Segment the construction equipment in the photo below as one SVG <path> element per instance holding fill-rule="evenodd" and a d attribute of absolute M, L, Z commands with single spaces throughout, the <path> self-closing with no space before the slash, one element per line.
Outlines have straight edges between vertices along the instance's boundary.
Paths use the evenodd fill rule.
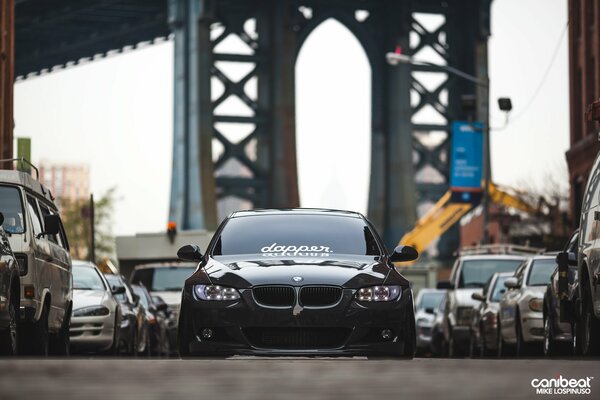
<path fill-rule="evenodd" d="M 448 191 L 425 215 L 418 220 L 414 228 L 403 236 L 399 243 L 405 245 L 409 245 L 413 247 L 420 253 L 426 250 L 427 248 L 434 240 L 442 235 L 451 227 L 476 206 L 476 204 L 464 202 L 459 202 L 453 201 L 452 191 Z M 533 214 L 540 213 L 541 208 L 545 203 L 541 200 L 538 205 L 534 206 L 524 199 L 526 194 L 511 188 L 501 187 L 490 182 L 489 187 L 489 192 L 490 200 L 495 204 Z"/>

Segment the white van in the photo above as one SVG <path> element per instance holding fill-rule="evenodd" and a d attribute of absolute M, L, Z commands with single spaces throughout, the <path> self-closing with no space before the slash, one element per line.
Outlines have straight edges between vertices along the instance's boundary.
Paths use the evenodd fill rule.
<path fill-rule="evenodd" d="M 20 320 L 18 337 L 20 354 L 43 355 L 66 355 L 69 351 L 69 332 L 72 307 L 72 266 L 66 234 L 50 192 L 28 173 L 10 170 L 0 170 L 0 211 L 4 216 L 3 226 L 15 256 L 19 262 L 21 279 Z"/>

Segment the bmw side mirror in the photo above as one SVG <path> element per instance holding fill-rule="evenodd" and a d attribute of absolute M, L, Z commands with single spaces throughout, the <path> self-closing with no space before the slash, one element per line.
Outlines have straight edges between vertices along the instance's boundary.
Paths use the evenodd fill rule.
<path fill-rule="evenodd" d="M 60 229 L 60 220 L 58 215 L 45 215 L 44 218 L 44 231 L 38 234 L 37 237 L 38 239 L 44 236 L 51 235 L 55 235 L 59 233 Z"/>
<path fill-rule="evenodd" d="M 509 278 L 504 282 L 504 286 L 509 289 L 515 289 L 519 287 L 518 281 L 517 278 L 513 277 L 510 278 Z"/>
<path fill-rule="evenodd" d="M 178 250 L 177 255 L 180 259 L 188 261 L 201 261 L 202 255 L 199 247 L 195 245 L 185 245 Z"/>
<path fill-rule="evenodd" d="M 416 260 L 418 257 L 418 253 L 413 247 L 409 246 L 397 246 L 394 251 L 390 258 L 390 262 L 406 262 Z"/>
<path fill-rule="evenodd" d="M 450 290 L 454 289 L 454 286 L 451 281 L 438 281 L 436 287 L 438 289 L 443 289 Z"/>
<path fill-rule="evenodd" d="M 111 290 L 112 294 L 116 295 L 125 293 L 126 291 L 125 287 L 123 286 L 113 286 Z"/>

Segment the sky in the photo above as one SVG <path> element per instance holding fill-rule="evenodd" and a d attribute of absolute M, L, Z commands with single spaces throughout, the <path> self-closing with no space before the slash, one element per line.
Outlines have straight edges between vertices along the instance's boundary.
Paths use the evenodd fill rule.
<path fill-rule="evenodd" d="M 90 167 L 92 190 L 97 197 L 113 187 L 118 190 L 114 219 L 114 233 L 118 235 L 164 230 L 168 216 L 173 122 L 173 46 L 170 40 L 31 78 L 17 82 L 15 86 L 15 137 L 32 137 L 32 157 L 35 162 L 85 164 Z M 514 109 L 505 128 L 491 132 L 492 170 L 494 182 L 506 185 L 543 188 L 550 173 L 566 181 L 565 152 L 568 148 L 569 128 L 567 34 L 561 36 L 567 21 L 567 6 L 565 0 L 494 0 L 492 7 L 492 36 L 489 41 L 491 128 L 503 127 L 505 116 L 496 106 L 497 97 L 511 97 Z M 364 51 L 348 30 L 336 21 L 327 20 L 309 36 L 300 52 L 296 66 L 296 88 L 297 150 L 301 206 L 343 208 L 366 213 L 370 158 L 370 67 Z M 540 87 L 541 80 L 550 65 L 546 79 Z M 424 22 L 433 24 L 438 23 L 434 18 Z M 549 64 L 556 49 L 555 62 Z"/>

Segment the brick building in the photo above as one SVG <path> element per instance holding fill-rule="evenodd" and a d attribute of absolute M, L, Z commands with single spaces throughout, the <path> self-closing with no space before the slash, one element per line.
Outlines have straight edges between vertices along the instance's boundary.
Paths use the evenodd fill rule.
<path fill-rule="evenodd" d="M 600 68 L 598 64 L 600 60 L 600 2 L 593 0 L 569 0 L 569 74 L 570 96 L 570 148 L 566 153 L 569 172 L 570 190 L 570 216 L 573 226 L 578 226 L 583 194 L 589 173 L 596 155 L 600 150 L 600 143 L 598 139 L 599 124 L 591 119 L 586 118 L 586 110 L 596 101 L 600 98 Z"/>
<path fill-rule="evenodd" d="M 45 186 L 49 188 L 56 200 L 57 204 L 60 208 L 61 199 L 67 199 L 73 201 L 90 198 L 90 187 L 89 183 L 90 179 L 89 168 L 83 165 L 61 165 L 45 163 L 40 163 L 39 170 L 40 176 L 40 180 Z"/>

